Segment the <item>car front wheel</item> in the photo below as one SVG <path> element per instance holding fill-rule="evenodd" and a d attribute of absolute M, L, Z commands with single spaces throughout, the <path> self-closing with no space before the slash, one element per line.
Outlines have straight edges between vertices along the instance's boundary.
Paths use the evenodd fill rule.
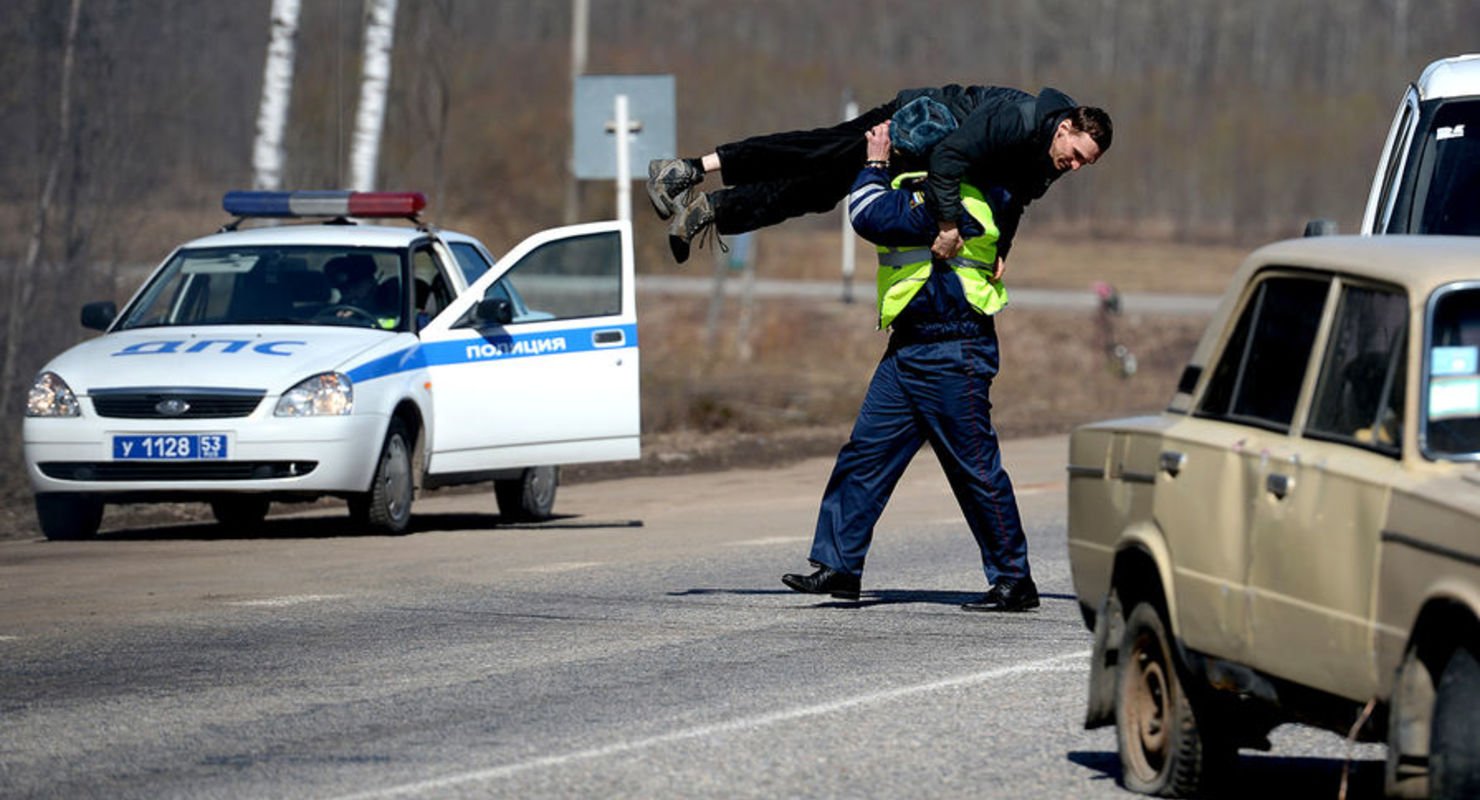
<path fill-rule="evenodd" d="M 100 526 L 104 505 L 100 499 L 85 494 L 73 493 L 44 493 L 35 495 L 35 505 L 39 526 L 44 536 L 50 540 L 78 540 L 91 538 L 95 536 Z"/>
<path fill-rule="evenodd" d="M 387 432 L 370 490 L 349 498 L 350 515 L 356 522 L 386 533 L 403 533 L 409 525 L 414 489 L 412 451 L 405 425 L 398 419 L 393 419 Z"/>
<path fill-rule="evenodd" d="M 547 519 L 552 515 L 559 478 L 558 466 L 542 466 L 525 469 L 520 478 L 495 481 L 495 494 L 500 516 L 506 519 L 520 521 L 534 521 Z"/>
<path fill-rule="evenodd" d="M 1432 797 L 1439 799 L 1480 797 L 1480 722 L 1475 713 L 1480 707 L 1480 662 L 1471 648 L 1460 647 L 1450 658 L 1439 680 L 1432 726 L 1430 765 Z"/>
<path fill-rule="evenodd" d="M 1126 619 L 1117 667 L 1116 716 L 1118 745 L 1124 787 L 1145 794 L 1174 797 L 1197 794 L 1220 765 L 1231 762 L 1235 749 L 1210 731 L 1207 709 L 1199 709 L 1187 691 L 1165 625 L 1155 604 L 1139 602 Z"/>

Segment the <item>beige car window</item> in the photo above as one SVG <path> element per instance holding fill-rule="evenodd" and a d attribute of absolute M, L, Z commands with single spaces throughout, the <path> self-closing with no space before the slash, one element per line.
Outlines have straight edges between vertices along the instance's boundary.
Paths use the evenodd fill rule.
<path fill-rule="evenodd" d="M 1344 288 L 1323 361 L 1307 431 L 1312 437 L 1342 441 L 1397 456 L 1401 443 L 1406 356 L 1407 304 L 1403 293 L 1390 290 L 1351 286 Z"/>
<path fill-rule="evenodd" d="M 1425 451 L 1430 456 L 1472 459 L 1480 454 L 1480 289 L 1466 288 L 1442 293 L 1436 301 L 1431 312 L 1428 351 L 1425 355 L 1426 376 L 1424 418 Z"/>
<path fill-rule="evenodd" d="M 1199 416 L 1213 417 L 1285 431 L 1290 426 L 1329 287 L 1328 278 L 1281 276 L 1263 280 L 1250 295 L 1233 332 L 1218 359 L 1197 412 Z"/>

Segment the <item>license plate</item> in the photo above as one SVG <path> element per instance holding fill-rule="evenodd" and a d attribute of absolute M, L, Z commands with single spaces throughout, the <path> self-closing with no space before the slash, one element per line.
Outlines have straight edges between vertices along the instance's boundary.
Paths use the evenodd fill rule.
<path fill-rule="evenodd" d="M 113 437 L 112 453 L 115 460 L 214 460 L 227 458 L 227 437 L 223 434 L 175 434 L 171 435 L 118 435 Z"/>

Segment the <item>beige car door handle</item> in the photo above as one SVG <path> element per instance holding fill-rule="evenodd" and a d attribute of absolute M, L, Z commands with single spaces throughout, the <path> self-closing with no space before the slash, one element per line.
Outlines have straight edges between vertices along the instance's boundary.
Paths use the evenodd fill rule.
<path fill-rule="evenodd" d="M 1173 451 L 1164 451 L 1160 453 L 1159 462 L 1160 468 L 1171 476 L 1176 477 L 1187 461 L 1184 453 Z"/>
<path fill-rule="evenodd" d="M 1294 486 L 1294 480 L 1290 476 L 1277 473 L 1270 473 L 1266 479 L 1266 490 L 1277 498 L 1284 499 Z"/>

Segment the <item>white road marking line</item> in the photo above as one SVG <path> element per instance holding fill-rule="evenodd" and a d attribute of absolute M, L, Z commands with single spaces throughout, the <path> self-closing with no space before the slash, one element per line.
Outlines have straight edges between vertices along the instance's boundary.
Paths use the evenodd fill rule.
<path fill-rule="evenodd" d="M 737 547 L 754 546 L 764 546 L 776 544 L 789 544 L 801 542 L 810 542 L 812 537 L 808 536 L 776 536 L 743 540 L 731 542 L 727 542 L 725 546 Z"/>
<path fill-rule="evenodd" d="M 13 635 L 0 635 L 0 642 L 5 642 L 18 640 L 22 637 Z"/>
<path fill-rule="evenodd" d="M 290 595 L 276 597 L 251 600 L 233 601 L 227 602 L 226 605 L 242 607 L 284 607 L 341 598 L 345 595 Z"/>
<path fill-rule="evenodd" d="M 776 724 L 941 690 L 969 686 L 1016 675 L 1064 672 L 1088 670 L 1089 649 L 1048 658 L 920 684 L 881 691 L 841 700 L 711 724 L 584 750 L 542 757 L 501 766 L 447 775 L 422 781 L 341 796 L 335 800 L 365 800 L 410 795 L 432 795 L 458 785 L 504 778 L 522 772 L 622 754 L 666 744 L 735 732 L 746 732 Z"/>
<path fill-rule="evenodd" d="M 565 572 L 601 566 L 603 562 L 585 562 L 573 561 L 571 562 L 554 562 L 542 565 L 514 570 L 519 572 L 540 573 L 554 573 Z"/>

